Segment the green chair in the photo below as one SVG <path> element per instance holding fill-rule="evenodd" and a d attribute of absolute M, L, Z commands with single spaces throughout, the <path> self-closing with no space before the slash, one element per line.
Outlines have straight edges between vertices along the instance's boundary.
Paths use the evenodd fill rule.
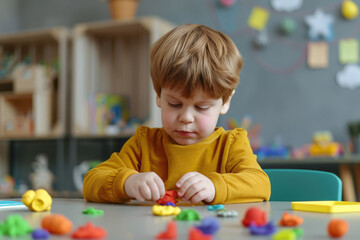
<path fill-rule="evenodd" d="M 327 200 L 342 201 L 342 181 L 338 176 L 332 173 L 323 171 L 299 169 L 263 169 L 268 174 L 271 184 L 271 194 L 270 201 L 314 201 Z"/>

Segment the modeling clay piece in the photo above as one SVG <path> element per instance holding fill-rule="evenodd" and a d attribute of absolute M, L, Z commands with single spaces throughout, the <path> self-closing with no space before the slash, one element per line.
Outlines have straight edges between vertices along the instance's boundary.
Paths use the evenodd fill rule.
<path fill-rule="evenodd" d="M 154 215 L 162 216 L 177 215 L 181 212 L 181 209 L 178 207 L 168 206 L 158 205 L 154 205 L 152 210 Z"/>
<path fill-rule="evenodd" d="M 218 210 L 217 212 L 216 210 L 216 215 L 219 217 L 236 217 L 238 216 L 238 212 L 234 210 Z"/>
<path fill-rule="evenodd" d="M 46 190 L 42 189 L 35 190 L 37 191 L 29 190 L 27 191 L 23 194 L 22 199 L 23 204 L 27 206 L 30 210 L 39 212 L 42 211 L 48 211 L 51 209 L 52 199 L 51 197 Z"/>
<path fill-rule="evenodd" d="M 249 229 L 250 229 L 250 233 L 254 235 L 268 235 L 273 234 L 276 230 L 275 225 L 271 222 L 270 222 L 265 225 L 261 226 L 257 226 L 254 224 L 250 224 Z"/>
<path fill-rule="evenodd" d="M 104 211 L 103 210 L 99 210 L 92 207 L 88 207 L 87 209 L 82 211 L 83 214 L 92 215 L 103 215 L 104 213 Z"/>
<path fill-rule="evenodd" d="M 212 235 L 209 235 L 205 234 L 200 230 L 194 227 L 192 227 L 191 229 L 190 227 L 189 233 L 188 240 L 212 240 Z"/>
<path fill-rule="evenodd" d="M 201 230 L 204 234 L 211 234 L 211 235 L 215 234 L 218 229 L 220 228 L 220 224 L 218 220 L 214 217 L 207 217 L 202 220 L 201 225 L 196 226 L 196 228 Z"/>
<path fill-rule="evenodd" d="M 85 226 L 81 226 L 72 234 L 72 238 L 83 239 L 101 239 L 106 237 L 107 233 L 103 228 L 94 226 L 91 222 L 87 222 Z"/>
<path fill-rule="evenodd" d="M 161 199 L 157 201 L 158 204 L 163 205 L 168 204 L 166 203 L 171 202 L 175 204 L 179 201 L 176 200 L 178 196 L 177 191 L 173 190 L 170 190 L 165 192 L 165 196 Z"/>
<path fill-rule="evenodd" d="M 182 210 L 180 214 L 177 215 L 176 220 L 188 221 L 192 221 L 201 220 L 201 218 L 199 214 L 196 210 L 190 209 L 184 209 L 186 210 Z"/>
<path fill-rule="evenodd" d="M 252 207 L 248 209 L 243 220 L 242 219 L 242 224 L 247 227 L 249 227 L 252 222 L 258 226 L 266 225 L 267 219 L 266 213 L 259 208 L 255 207 Z"/>
<path fill-rule="evenodd" d="M 60 214 L 53 214 L 43 217 L 41 224 L 42 228 L 49 231 L 50 233 L 55 234 L 61 235 L 66 234 L 72 229 L 72 222 L 64 216 Z"/>
<path fill-rule="evenodd" d="M 281 219 L 278 224 L 281 226 L 292 226 L 290 227 L 301 225 L 303 222 L 303 218 L 299 217 L 295 215 L 292 215 L 287 212 L 284 212 Z"/>
<path fill-rule="evenodd" d="M 171 202 L 168 202 L 164 205 L 167 206 L 171 206 L 175 207 L 175 204 Z"/>
<path fill-rule="evenodd" d="M 299 228 L 295 228 L 293 229 L 292 229 L 296 235 L 298 239 L 300 237 L 304 234 L 304 233 L 303 229 Z"/>
<path fill-rule="evenodd" d="M 224 205 L 220 204 L 216 205 L 209 205 L 208 208 L 209 211 L 215 211 L 223 209 L 225 209 Z"/>
<path fill-rule="evenodd" d="M 37 229 L 33 231 L 32 234 L 32 238 L 35 239 L 48 239 L 50 235 L 50 234 L 47 230 L 41 229 Z"/>
<path fill-rule="evenodd" d="M 175 221 L 170 221 L 167 226 L 167 227 L 166 231 L 160 233 L 155 237 L 160 240 L 161 239 L 176 239 L 177 237 L 177 226 Z"/>
<path fill-rule="evenodd" d="M 345 235 L 347 233 L 348 229 L 348 224 L 345 220 L 339 219 L 333 219 L 329 222 L 328 227 L 328 232 L 331 237 L 341 237 Z"/>
<path fill-rule="evenodd" d="M 12 215 L 9 215 L 3 223 L 0 223 L 0 236 L 4 235 L 12 237 L 23 236 L 33 231 L 33 230 L 30 226 L 27 221 L 23 219 L 20 215 L 16 214 Z"/>
<path fill-rule="evenodd" d="M 272 237 L 273 240 L 295 240 L 297 237 L 296 233 L 291 229 L 284 229 L 286 230 L 281 230 L 274 234 Z"/>

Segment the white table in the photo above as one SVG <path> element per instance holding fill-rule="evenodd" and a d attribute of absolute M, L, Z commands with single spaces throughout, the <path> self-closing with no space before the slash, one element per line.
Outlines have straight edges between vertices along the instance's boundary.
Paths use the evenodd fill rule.
<path fill-rule="evenodd" d="M 28 210 L 4 210 L 0 211 L 0 221 L 3 222 L 9 214 L 20 214 L 35 228 L 39 228 L 42 217 L 51 213 L 63 214 L 73 222 L 73 231 L 79 226 L 85 225 L 86 222 L 90 221 L 97 226 L 101 226 L 107 230 L 108 235 L 106 239 L 126 239 L 133 240 L 154 239 L 157 234 L 165 230 L 168 222 L 174 218 L 173 216 L 154 216 L 152 213 L 152 203 L 148 203 L 144 205 L 137 203 L 131 205 L 127 204 L 112 204 L 90 203 L 80 199 L 54 199 L 51 212 L 32 212 Z M 248 228 L 243 227 L 240 223 L 247 209 L 254 206 L 258 207 L 267 212 L 268 219 L 272 220 L 276 224 L 280 220 L 283 213 L 287 211 L 303 218 L 304 222 L 301 227 L 304 231 L 304 235 L 301 239 L 331 239 L 327 233 L 327 226 L 329 221 L 333 218 L 340 218 L 349 222 L 349 230 L 347 234 L 342 240 L 349 239 L 360 239 L 360 213 L 354 213 L 332 214 L 297 211 L 291 211 L 291 202 L 261 202 L 259 203 L 250 203 L 225 205 L 226 209 L 231 210 L 236 210 L 240 215 L 235 218 L 218 218 L 220 222 L 221 226 L 220 230 L 215 234 L 214 239 L 251 239 L 255 240 L 266 239 L 271 239 L 270 236 L 251 236 Z M 200 222 L 189 222 L 177 221 L 178 233 L 178 240 L 186 240 L 188 237 L 188 230 L 191 226 L 200 224 Z M 190 208 L 197 210 L 202 217 L 215 216 L 214 212 L 208 210 L 206 206 L 179 206 L 183 209 Z M 89 207 L 93 207 L 104 211 L 104 216 L 91 216 L 82 214 L 82 211 Z M 72 239 L 70 234 L 62 236 L 51 235 L 51 239 Z M 4 237 L 0 239 L 25 239 L 29 240 L 32 236 L 27 236 L 22 238 L 8 238 Z"/>

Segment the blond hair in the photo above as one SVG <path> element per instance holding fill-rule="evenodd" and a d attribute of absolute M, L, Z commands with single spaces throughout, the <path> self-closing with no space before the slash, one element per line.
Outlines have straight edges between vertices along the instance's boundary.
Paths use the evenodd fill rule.
<path fill-rule="evenodd" d="M 195 90 L 200 87 L 212 97 L 216 99 L 221 98 L 225 102 L 232 94 L 238 83 L 240 71 L 243 63 L 242 58 L 236 46 L 228 36 L 220 32 L 203 25 L 195 24 L 185 24 L 177 27 L 166 34 L 153 45 L 151 52 L 151 75 L 154 88 L 158 96 L 160 96 L 162 87 L 168 87 L 182 90 L 184 97 L 191 97 Z"/>

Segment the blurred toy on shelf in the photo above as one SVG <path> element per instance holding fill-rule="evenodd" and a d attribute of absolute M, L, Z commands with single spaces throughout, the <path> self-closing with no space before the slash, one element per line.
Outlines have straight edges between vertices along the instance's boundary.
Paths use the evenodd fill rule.
<path fill-rule="evenodd" d="M 302 159 L 306 158 L 310 156 L 309 151 L 310 144 L 306 144 L 300 147 L 295 147 L 291 149 L 291 157 L 295 159 Z"/>
<path fill-rule="evenodd" d="M 0 178 L 0 193 L 2 194 L 9 195 L 13 193 L 14 191 L 15 184 L 15 180 L 9 175 L 5 175 L 1 180 Z"/>
<path fill-rule="evenodd" d="M 228 121 L 228 125 L 229 129 L 240 128 L 247 130 L 248 136 L 250 143 L 251 146 L 254 152 L 255 151 L 261 146 L 261 136 L 260 138 L 261 125 L 256 123 L 252 125 L 252 119 L 250 115 L 245 115 L 242 120 L 240 124 L 239 124 L 235 118 L 230 118 Z"/>
<path fill-rule="evenodd" d="M 35 157 L 35 161 L 32 163 L 32 167 L 34 171 L 30 173 L 29 178 L 33 189 L 37 189 L 42 188 L 46 190 L 47 191 L 51 191 L 53 190 L 52 185 L 54 181 L 54 175 L 48 168 L 48 157 L 44 154 L 40 154 Z"/>
<path fill-rule="evenodd" d="M 78 165 L 74 167 L 73 172 L 73 179 L 76 190 L 82 193 L 83 185 L 83 180 L 85 175 L 89 170 L 93 168 L 100 163 L 101 163 L 101 161 L 93 160 L 91 161 L 83 161 Z"/>
<path fill-rule="evenodd" d="M 330 156 L 334 157 L 339 156 L 342 151 L 341 145 L 338 143 L 333 141 L 333 139 L 332 135 L 330 131 L 318 131 L 313 134 L 313 142 L 310 146 L 309 148 L 309 152 L 310 156 L 314 157 L 317 156 Z"/>
<path fill-rule="evenodd" d="M 91 122 L 91 129 L 92 133 L 99 134 L 116 135 L 125 130 L 129 127 L 130 118 L 129 109 L 129 104 L 127 98 L 119 95 L 99 93 L 98 94 L 91 96 L 89 100 L 89 111 Z"/>
<path fill-rule="evenodd" d="M 287 158 L 290 156 L 290 147 L 285 146 L 281 137 L 282 136 L 276 136 L 273 142 L 270 146 L 261 146 L 254 151 L 258 158 L 258 160 L 261 160 L 268 157 L 272 157 Z"/>

